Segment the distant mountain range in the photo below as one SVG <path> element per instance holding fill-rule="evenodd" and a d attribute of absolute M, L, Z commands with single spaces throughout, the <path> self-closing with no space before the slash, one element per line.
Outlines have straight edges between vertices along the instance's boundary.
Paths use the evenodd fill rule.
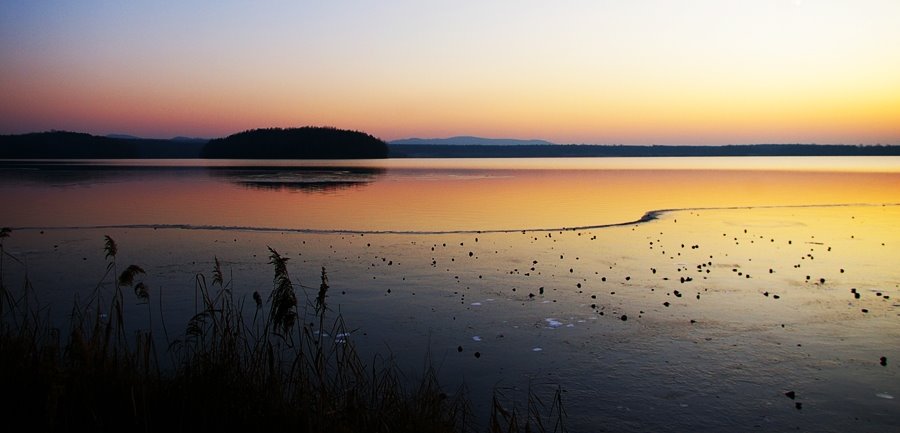
<path fill-rule="evenodd" d="M 169 141 L 180 142 L 188 142 L 205 143 L 210 140 L 205 138 L 191 137 L 177 136 L 167 140 Z M 113 139 L 126 140 L 148 140 L 148 139 L 127 134 L 109 134 L 104 137 Z"/>
<path fill-rule="evenodd" d="M 413 138 L 390 141 L 389 145 L 469 145 L 492 146 L 516 146 L 523 145 L 538 146 L 553 145 L 557 144 L 544 140 L 534 139 L 528 140 L 503 138 L 503 139 L 488 138 L 469 136 L 457 136 L 448 138 Z"/>

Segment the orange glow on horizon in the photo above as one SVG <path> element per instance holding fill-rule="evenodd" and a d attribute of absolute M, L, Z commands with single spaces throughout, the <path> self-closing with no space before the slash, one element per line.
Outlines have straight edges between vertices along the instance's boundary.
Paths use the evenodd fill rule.
<path fill-rule="evenodd" d="M 767 1 L 747 3 L 700 0 L 686 4 L 649 0 L 645 2 L 589 4 L 568 8 L 499 5 L 458 5 L 448 10 L 439 5 L 366 5 L 350 9 L 334 5 L 293 5 L 269 9 L 230 4 L 211 16 L 204 7 L 181 6 L 167 11 L 140 6 L 109 5 L 92 9 L 71 5 L 50 10 L 41 4 L 0 5 L 0 61 L 5 67 L 0 76 L 0 134 L 58 129 L 167 138 L 177 135 L 218 137 L 256 127 L 326 125 L 365 131 L 385 139 L 463 135 L 544 139 L 559 143 L 620 144 L 706 144 L 791 143 L 900 144 L 900 58 L 890 49 L 900 44 L 900 4 L 890 0 L 867 0 L 865 5 L 838 1 L 795 2 Z"/>

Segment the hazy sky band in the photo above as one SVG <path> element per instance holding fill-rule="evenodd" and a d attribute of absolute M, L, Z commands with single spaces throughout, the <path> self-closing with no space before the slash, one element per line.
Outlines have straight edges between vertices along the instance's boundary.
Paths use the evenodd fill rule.
<path fill-rule="evenodd" d="M 731 1 L 637 1 L 382 2 L 231 2 L 3 1 L 0 11 L 0 134 L 57 129 L 163 137 L 182 135 L 212 137 L 261 126 L 329 125 L 364 130 L 386 139 L 458 135 L 542 138 L 564 143 L 707 144 L 783 142 L 852 143 L 900 143 L 900 2 L 893 0 L 836 1 L 796 0 Z"/>

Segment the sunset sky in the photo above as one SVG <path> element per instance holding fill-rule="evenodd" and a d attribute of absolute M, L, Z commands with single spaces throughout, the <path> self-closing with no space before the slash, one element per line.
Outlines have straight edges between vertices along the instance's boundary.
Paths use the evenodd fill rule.
<path fill-rule="evenodd" d="M 520 1 L 320 1 L 11 1 L 0 2 L 0 133 L 21 133 L 53 129 L 166 138 L 177 136 L 217 137 L 255 127 L 325 125 L 365 131 L 385 139 L 463 135 L 545 139 L 561 143 L 634 144 L 824 143 L 900 144 L 900 0 L 724 0 Z"/>

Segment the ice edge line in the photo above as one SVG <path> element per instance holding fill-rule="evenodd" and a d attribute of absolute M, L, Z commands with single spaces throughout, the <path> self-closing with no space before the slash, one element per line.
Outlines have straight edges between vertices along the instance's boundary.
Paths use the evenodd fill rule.
<path fill-rule="evenodd" d="M 34 226 L 10 227 L 17 231 L 32 230 L 88 230 L 111 229 L 154 229 L 264 232 L 300 233 L 313 234 L 366 234 L 429 235 L 452 234 L 488 234 L 524 232 L 578 231 L 638 225 L 654 221 L 666 214 L 693 211 L 738 210 L 769 209 L 814 208 L 847 207 L 877 207 L 900 206 L 900 203 L 884 203 L 880 204 L 866 203 L 849 204 L 786 205 L 740 206 L 673 208 L 651 210 L 646 212 L 638 219 L 630 221 L 582 226 L 543 228 L 505 229 L 473 230 L 364 230 L 342 229 L 319 229 L 237 226 L 211 225 L 176 224 L 134 224 L 79 226 L 64 226 L 42 227 Z"/>

